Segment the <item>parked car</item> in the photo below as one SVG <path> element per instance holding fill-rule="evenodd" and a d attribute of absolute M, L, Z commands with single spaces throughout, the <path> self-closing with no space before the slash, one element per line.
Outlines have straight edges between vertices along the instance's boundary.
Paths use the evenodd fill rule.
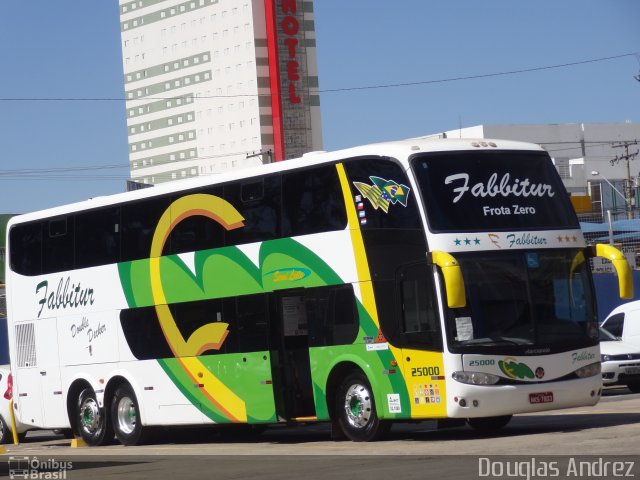
<path fill-rule="evenodd" d="M 625 385 L 634 393 L 640 393 L 640 346 L 628 344 L 605 329 L 600 327 L 600 341 L 602 372 L 603 384 L 606 386 L 621 385 Z"/>
<path fill-rule="evenodd" d="M 640 347 L 640 301 L 633 301 L 621 305 L 612 310 L 602 323 L 601 326 L 611 333 L 616 337 L 620 337 L 622 341 Z"/>
<path fill-rule="evenodd" d="M 10 443 L 13 441 L 12 437 L 10 409 L 10 401 L 12 397 L 12 386 L 11 373 L 9 365 L 0 365 L 0 444 L 5 443 Z M 29 427 L 16 420 L 16 430 L 19 438 L 23 439 Z"/>

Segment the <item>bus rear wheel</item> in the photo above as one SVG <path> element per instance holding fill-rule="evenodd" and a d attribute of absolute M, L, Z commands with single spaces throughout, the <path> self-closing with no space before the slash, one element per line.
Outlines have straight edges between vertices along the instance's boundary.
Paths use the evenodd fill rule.
<path fill-rule="evenodd" d="M 366 377 L 362 373 L 355 372 L 348 375 L 341 383 L 337 390 L 336 403 L 336 412 L 338 424 L 346 437 L 353 441 L 373 441 L 379 439 L 388 432 L 391 425 L 390 422 L 381 421 L 377 414 L 372 389 Z"/>
<path fill-rule="evenodd" d="M 111 418 L 116 437 L 123 445 L 130 446 L 137 445 L 143 441 L 144 431 L 141 421 L 139 407 L 136 395 L 130 385 L 124 383 L 115 390 L 111 404 Z"/>
<path fill-rule="evenodd" d="M 76 412 L 78 430 L 83 440 L 90 446 L 97 446 L 104 445 L 113 439 L 113 431 L 107 415 L 107 409 L 100 407 L 94 391 L 90 388 L 86 388 L 79 394 Z"/>
<path fill-rule="evenodd" d="M 512 415 L 506 415 L 502 416 L 487 417 L 477 418 L 471 418 L 467 419 L 468 424 L 473 428 L 478 431 L 484 433 L 491 433 L 496 431 L 504 427 L 511 421 Z"/>

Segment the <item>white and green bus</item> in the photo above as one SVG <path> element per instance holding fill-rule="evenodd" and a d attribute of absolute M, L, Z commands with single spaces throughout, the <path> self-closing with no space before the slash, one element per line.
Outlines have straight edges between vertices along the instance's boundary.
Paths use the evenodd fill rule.
<path fill-rule="evenodd" d="M 610 246 L 587 247 L 568 196 L 548 154 L 538 146 L 514 142 L 420 138 L 307 155 L 302 158 L 199 179 L 181 181 L 14 217 L 8 226 L 7 296 L 15 415 L 32 427 L 70 429 L 94 446 L 117 439 L 127 445 L 141 443 L 154 426 L 331 422 L 333 434 L 361 442 L 378 438 L 395 422 L 429 419 L 464 419 L 479 430 L 504 427 L 513 414 L 596 404 L 602 392 L 596 310 L 589 258 L 597 254 L 612 260 L 618 272 L 621 296 L 632 296 L 631 274 L 622 254 Z"/>

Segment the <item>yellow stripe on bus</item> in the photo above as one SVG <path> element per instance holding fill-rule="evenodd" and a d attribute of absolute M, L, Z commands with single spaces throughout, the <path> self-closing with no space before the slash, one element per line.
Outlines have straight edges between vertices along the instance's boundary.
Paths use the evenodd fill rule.
<path fill-rule="evenodd" d="M 336 165 L 343 193 L 348 220 L 348 224 L 351 236 L 358 277 L 363 305 L 372 318 L 375 325 L 379 328 L 379 324 L 374 294 L 371 282 L 371 278 L 358 217 L 353 201 L 351 197 L 351 192 L 343 165 L 342 163 Z"/>
<path fill-rule="evenodd" d="M 195 385 L 202 385 L 201 390 L 204 395 L 225 415 L 234 422 L 247 422 L 247 414 L 245 402 L 226 386 L 203 365 L 197 357 L 178 358 L 184 370 L 192 379 Z"/>

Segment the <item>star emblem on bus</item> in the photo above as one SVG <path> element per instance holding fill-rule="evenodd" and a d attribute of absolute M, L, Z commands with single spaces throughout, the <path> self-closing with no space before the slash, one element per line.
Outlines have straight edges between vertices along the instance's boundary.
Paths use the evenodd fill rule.
<path fill-rule="evenodd" d="M 463 239 L 455 238 L 454 243 L 457 246 L 461 246 L 463 242 L 465 246 L 466 245 L 470 245 L 472 244 L 476 246 L 477 246 L 481 244 L 481 240 L 480 239 L 476 237 L 472 239 L 466 237 Z"/>

